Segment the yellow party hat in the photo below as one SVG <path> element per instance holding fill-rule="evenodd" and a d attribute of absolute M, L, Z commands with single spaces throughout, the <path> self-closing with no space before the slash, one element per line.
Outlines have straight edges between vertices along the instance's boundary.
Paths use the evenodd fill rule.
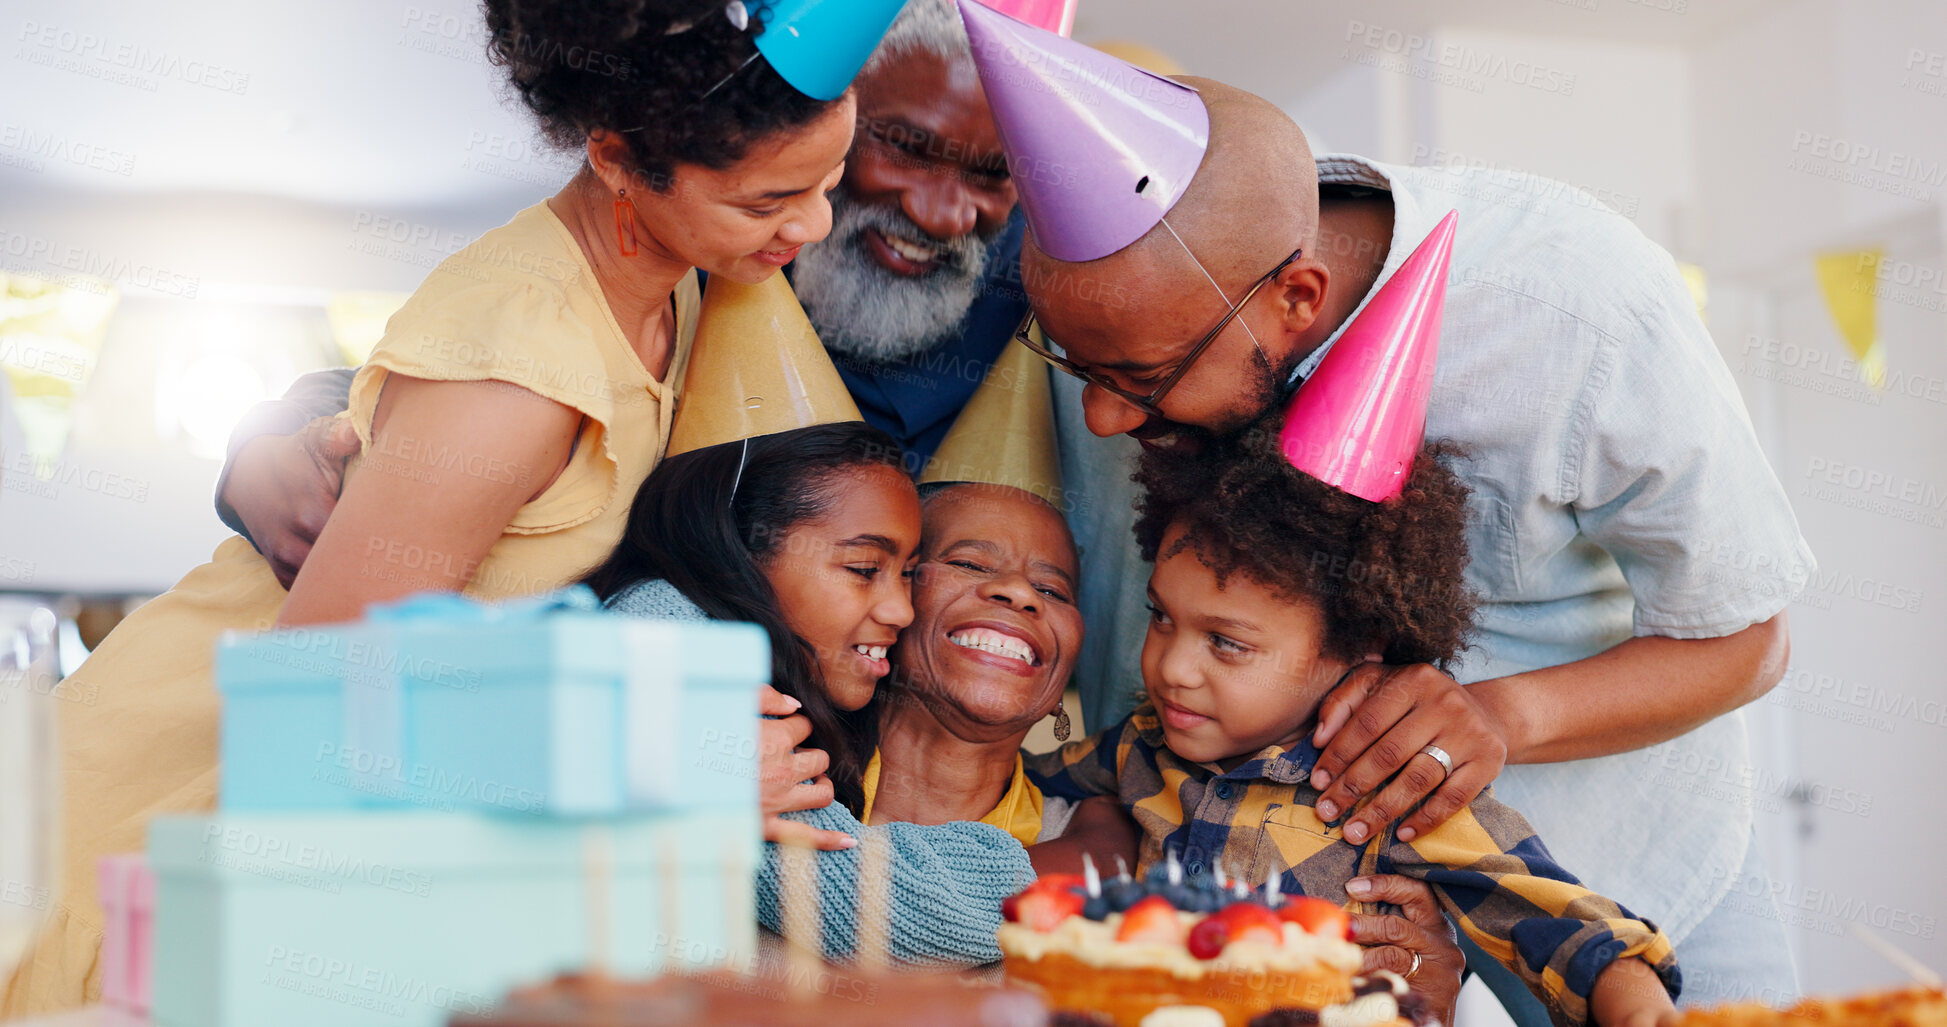
<path fill-rule="evenodd" d="M 1153 47 L 1137 41 L 1117 39 L 1090 44 L 1096 49 L 1157 75 L 1174 76 L 1186 74 L 1188 69 L 1174 58 Z"/>
<path fill-rule="evenodd" d="M 822 424 L 863 419 L 784 276 L 778 273 L 758 285 L 744 285 L 717 274 L 708 279 L 684 384 L 677 405 L 666 455 L 672 456 L 724 443 Z"/>
<path fill-rule="evenodd" d="M 1061 479 L 1047 364 L 1018 342 L 1009 342 L 949 430 L 920 478 L 920 483 L 971 482 L 1019 488 L 1059 506 Z"/>

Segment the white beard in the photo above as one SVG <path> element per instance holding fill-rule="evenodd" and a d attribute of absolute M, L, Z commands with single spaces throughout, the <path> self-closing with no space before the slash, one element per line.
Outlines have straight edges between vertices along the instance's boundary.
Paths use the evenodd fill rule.
<path fill-rule="evenodd" d="M 832 352 L 872 363 L 893 363 L 910 357 L 937 345 L 957 328 L 978 296 L 986 268 L 988 246 L 999 231 L 982 238 L 976 232 L 943 241 L 932 238 L 897 209 L 858 202 L 841 187 L 832 193 L 833 230 L 825 240 L 806 246 L 794 262 L 792 286 L 825 347 Z M 884 235 L 926 242 L 944 251 L 937 269 L 916 279 L 895 274 L 878 264 L 865 250 L 865 231 L 876 228 Z"/>

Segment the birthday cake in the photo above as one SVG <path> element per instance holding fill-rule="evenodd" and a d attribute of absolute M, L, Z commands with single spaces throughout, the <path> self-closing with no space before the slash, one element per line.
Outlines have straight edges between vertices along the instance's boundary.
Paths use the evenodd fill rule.
<path fill-rule="evenodd" d="M 1349 916 L 1337 905 L 1312 897 L 1283 898 L 1270 886 L 1260 895 L 1216 878 L 1185 878 L 1173 860 L 1141 882 L 1126 874 L 1102 883 L 1091 869 L 1084 875 L 1047 875 L 1004 903 L 998 938 L 1008 979 L 1040 991 L 1057 1010 L 1091 1013 L 1117 1027 L 1156 1027 L 1164 1023 L 1227 1025 L 1320 1023 L 1327 1027 L 1367 1027 L 1420 1020 L 1423 1008 L 1394 974 L 1357 979 L 1362 949 L 1349 940 Z"/>

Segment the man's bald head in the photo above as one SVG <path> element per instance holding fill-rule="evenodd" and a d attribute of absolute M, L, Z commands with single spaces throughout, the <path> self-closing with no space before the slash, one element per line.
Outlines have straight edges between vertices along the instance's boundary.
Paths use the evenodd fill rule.
<path fill-rule="evenodd" d="M 1036 297 L 1035 283 L 1068 274 L 1098 277 L 1180 277 L 1186 267 L 1206 291 L 1208 287 L 1182 250 L 1185 245 L 1228 292 L 1240 291 L 1296 248 L 1315 249 L 1318 227 L 1317 171 L 1309 144 L 1301 128 L 1277 106 L 1253 94 L 1210 79 L 1185 76 L 1178 79 L 1197 89 L 1209 113 L 1211 139 L 1190 186 L 1167 215 L 1168 227 L 1160 223 L 1137 242 L 1105 258 L 1076 264 L 1059 261 L 1038 250 L 1030 233 L 1022 255 L 1031 300 Z"/>
<path fill-rule="evenodd" d="M 1196 341 L 1214 327 L 1246 290 L 1301 247 L 1307 255 L 1293 263 L 1211 343 L 1160 405 L 1167 419 L 1151 417 L 1102 389 L 1085 390 L 1083 402 L 1090 429 L 1102 435 L 1129 432 L 1141 438 L 1231 431 L 1252 421 L 1279 396 L 1303 353 L 1301 336 L 1313 326 L 1330 272 L 1314 257 L 1320 228 L 1317 168 L 1303 131 L 1276 106 L 1252 94 L 1212 80 L 1184 77 L 1199 92 L 1210 118 L 1210 143 L 1194 177 L 1165 219 L 1135 243 L 1107 257 L 1080 263 L 1060 262 L 1036 247 L 1031 232 L 1022 251 L 1024 289 L 1046 336 L 1080 365 L 1108 377 L 1125 394 L 1148 397 L 1184 364 Z"/>

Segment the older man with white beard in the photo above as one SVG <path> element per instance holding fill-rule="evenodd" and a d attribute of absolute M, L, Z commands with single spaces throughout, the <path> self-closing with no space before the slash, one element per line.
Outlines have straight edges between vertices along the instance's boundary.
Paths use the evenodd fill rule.
<path fill-rule="evenodd" d="M 1000 140 L 969 53 L 965 31 L 950 0 L 914 0 L 907 5 L 856 82 L 859 122 L 843 180 L 831 196 L 834 226 L 827 240 L 806 247 L 786 273 L 866 420 L 890 433 L 905 449 L 908 470 L 918 473 L 1009 339 L 1027 309 L 1018 271 L 1023 229 Z M 215 500 L 220 519 L 256 545 L 288 588 L 336 503 L 344 464 L 359 445 L 347 422 L 333 416 L 346 407 L 352 369 L 333 369 L 304 376 L 279 400 L 258 405 L 234 429 Z"/>
<path fill-rule="evenodd" d="M 805 248 L 787 274 L 865 418 L 900 440 L 912 472 L 922 467 L 1008 340 L 1027 307 L 1018 272 L 1024 222 L 1015 212 L 1016 194 L 959 18 L 948 2 L 919 0 L 908 5 L 857 82 L 860 120 L 843 181 L 831 195 L 834 227 L 826 240 Z"/>
<path fill-rule="evenodd" d="M 845 183 L 828 195 L 833 212 L 833 233 L 826 241 L 807 247 L 786 271 L 799 298 L 820 331 L 821 339 L 835 358 L 865 366 L 890 366 L 912 360 L 964 334 L 963 324 L 976 301 L 991 294 L 990 269 L 1003 283 L 1018 284 L 1019 219 L 1005 218 L 995 231 L 972 230 L 943 239 L 919 224 L 897 206 L 859 199 Z M 1010 306 L 1020 306 L 1018 291 L 1005 294 Z"/>

